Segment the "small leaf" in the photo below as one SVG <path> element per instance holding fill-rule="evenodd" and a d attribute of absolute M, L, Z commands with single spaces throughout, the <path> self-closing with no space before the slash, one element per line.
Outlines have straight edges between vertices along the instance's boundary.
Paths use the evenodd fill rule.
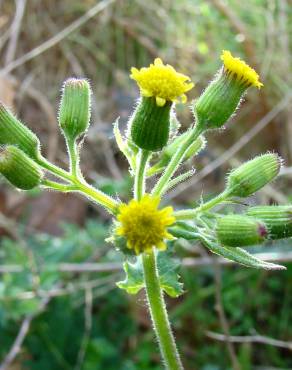
<path fill-rule="evenodd" d="M 159 274 L 159 279 L 161 288 L 171 297 L 177 297 L 183 293 L 183 284 L 179 280 L 179 276 L 177 272 L 179 265 L 167 252 L 157 252 L 157 266 Z M 120 289 L 126 290 L 128 294 L 137 294 L 141 289 L 145 287 L 144 281 L 142 259 L 140 255 L 134 263 L 126 261 L 123 265 L 126 274 L 126 278 L 122 281 L 118 282 L 117 285 Z"/>
<path fill-rule="evenodd" d="M 241 248 L 237 247 L 236 248 L 232 247 L 220 246 L 214 243 L 204 240 L 204 244 L 214 253 L 232 261 L 239 263 L 248 267 L 257 268 L 261 268 L 267 270 L 282 270 L 286 269 L 285 266 L 275 264 L 266 262 L 259 259 L 245 250 Z"/>
<path fill-rule="evenodd" d="M 180 264 L 176 262 L 169 253 L 165 252 L 158 252 L 157 257 L 157 265 L 159 273 L 160 285 L 163 290 L 171 297 L 177 297 L 184 293 L 183 287 L 183 283 L 180 282 L 179 279 L 180 278 L 177 272 Z"/>
<path fill-rule="evenodd" d="M 144 287 L 143 268 L 142 264 L 141 257 L 138 257 L 136 261 L 137 262 L 131 263 L 127 261 L 123 264 L 123 267 L 126 274 L 126 278 L 122 281 L 118 282 L 116 285 L 121 289 L 122 289 L 126 290 L 128 294 L 136 294 Z"/>

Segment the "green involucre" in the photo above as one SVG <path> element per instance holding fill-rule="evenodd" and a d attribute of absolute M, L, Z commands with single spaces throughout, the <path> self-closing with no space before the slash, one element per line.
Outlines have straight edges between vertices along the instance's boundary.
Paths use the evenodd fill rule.
<path fill-rule="evenodd" d="M 67 139 L 71 140 L 75 140 L 80 136 L 85 133 L 88 128 L 90 119 L 91 90 L 88 82 L 84 79 L 77 79 L 71 78 L 64 83 L 60 106 L 59 113 L 59 123 Z"/>
<path fill-rule="evenodd" d="M 268 153 L 257 157 L 243 164 L 237 168 L 231 171 L 228 177 L 226 190 L 228 191 L 230 196 L 247 197 L 259 190 L 267 184 L 277 177 L 281 167 L 281 158 L 276 154 Z"/>
<path fill-rule="evenodd" d="M 222 69 L 218 73 L 214 80 L 210 83 L 194 105 L 194 113 L 199 123 L 203 125 L 207 129 L 219 128 L 224 125 L 233 114 L 234 114 L 247 87 L 229 76 Z"/>
<path fill-rule="evenodd" d="M 287 238 L 292 237 L 292 205 L 286 205 L 284 206 L 260 206 L 250 207 L 247 212 L 247 215 L 251 216 L 263 221 L 267 226 L 269 230 L 269 237 L 272 239 L 276 239 Z"/>
<path fill-rule="evenodd" d="M 216 230 L 217 237 L 221 244 L 226 246 L 233 247 L 237 247 L 253 245 L 258 244 L 264 242 L 268 235 L 268 229 L 266 225 L 262 221 L 252 218 L 246 216 L 238 215 L 228 215 L 218 219 Z"/>
<path fill-rule="evenodd" d="M 1 148 L 0 155 L 0 173 L 13 185 L 18 188 L 22 190 L 28 190 L 32 189 L 36 187 L 40 184 L 43 174 L 38 165 L 31 159 L 20 149 L 14 146 L 5 146 Z"/>
<path fill-rule="evenodd" d="M 150 151 L 159 151 L 167 144 L 169 136 L 170 126 L 170 115 L 172 103 L 167 101 L 163 107 L 157 106 L 156 101 L 154 97 L 147 98 L 143 97 L 136 109 L 134 113 L 130 124 L 132 141 L 140 148 Z"/>
<path fill-rule="evenodd" d="M 39 140 L 36 135 L 17 119 L 1 102 L 0 105 L 0 145 L 15 145 L 28 155 L 30 158 L 37 159 L 40 155 L 40 144 Z"/>

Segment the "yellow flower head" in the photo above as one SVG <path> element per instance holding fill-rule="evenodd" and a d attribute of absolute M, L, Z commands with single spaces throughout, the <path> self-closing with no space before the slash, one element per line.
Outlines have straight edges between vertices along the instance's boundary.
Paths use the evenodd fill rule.
<path fill-rule="evenodd" d="M 173 239 L 173 236 L 167 232 L 167 227 L 173 224 L 175 220 L 172 207 L 166 207 L 160 210 L 158 208 L 160 200 L 159 197 L 153 197 L 147 194 L 139 201 L 133 199 L 127 204 L 121 204 L 119 208 L 119 213 L 117 217 L 120 224 L 116 229 L 117 235 L 125 237 L 127 241 L 127 247 L 134 250 L 136 254 L 149 251 L 154 245 L 161 250 L 166 250 L 166 245 L 163 239 Z"/>
<path fill-rule="evenodd" d="M 142 97 L 155 97 L 157 106 L 164 106 L 167 101 L 174 102 L 180 101 L 183 103 L 187 102 L 186 92 L 193 88 L 194 84 L 190 82 L 190 78 L 184 74 L 178 73 L 171 65 L 164 65 L 160 58 L 156 58 L 153 65 L 152 63 L 148 68 L 143 68 L 139 69 L 132 67 L 130 77 L 136 81 L 140 89 Z"/>
<path fill-rule="evenodd" d="M 221 57 L 224 65 L 224 70 L 238 81 L 248 86 L 254 86 L 258 88 L 262 88 L 260 87 L 264 85 L 259 81 L 259 76 L 254 69 L 249 66 L 243 61 L 239 58 L 233 57 L 230 51 L 223 50 Z"/>

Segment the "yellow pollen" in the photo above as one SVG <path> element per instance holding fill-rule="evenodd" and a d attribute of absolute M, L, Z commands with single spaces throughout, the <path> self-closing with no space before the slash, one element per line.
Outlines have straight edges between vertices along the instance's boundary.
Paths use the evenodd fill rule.
<path fill-rule="evenodd" d="M 119 224 L 116 230 L 117 235 L 125 237 L 127 241 L 127 247 L 134 250 L 136 254 L 149 251 L 154 246 L 162 251 L 166 249 L 165 239 L 173 240 L 173 236 L 167 232 L 167 227 L 173 224 L 175 220 L 172 207 L 166 207 L 160 210 L 158 208 L 160 201 L 159 197 L 153 197 L 147 194 L 139 201 L 133 199 L 127 204 L 121 204 L 119 208 L 119 213 L 117 217 Z"/>
<path fill-rule="evenodd" d="M 239 58 L 233 57 L 230 51 L 223 50 L 221 55 L 221 59 L 224 64 L 224 69 L 229 73 L 236 78 L 237 81 L 241 81 L 249 86 L 254 86 L 260 89 L 263 85 L 259 80 L 259 76 L 256 71 L 249 66 L 243 61 Z"/>
<path fill-rule="evenodd" d="M 145 97 L 155 97 L 157 106 L 164 106 L 167 101 L 174 102 L 180 102 L 184 103 L 187 101 L 186 92 L 193 88 L 194 84 L 191 82 L 189 77 L 176 71 L 171 65 L 164 65 L 160 58 L 156 58 L 153 65 L 152 63 L 148 68 L 142 68 L 139 70 L 136 68 L 131 68 L 131 73 L 130 77 L 136 81 L 140 89 L 141 95 Z"/>

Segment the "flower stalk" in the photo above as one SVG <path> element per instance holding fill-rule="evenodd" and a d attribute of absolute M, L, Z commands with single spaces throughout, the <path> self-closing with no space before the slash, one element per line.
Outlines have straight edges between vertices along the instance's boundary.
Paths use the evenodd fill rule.
<path fill-rule="evenodd" d="M 183 368 L 171 328 L 166 307 L 163 296 L 158 274 L 159 274 L 156 263 L 156 259 L 154 247 L 153 247 L 142 254 L 143 268 L 143 273 L 148 305 L 157 339 L 164 362 L 168 370 L 183 370 Z M 134 193 L 137 200 L 140 200 L 144 194 L 145 188 L 145 176 L 147 161 L 149 157 L 149 152 L 140 149 L 140 154 L 138 157 L 138 164 L 136 169 Z"/>
<path fill-rule="evenodd" d="M 144 253 L 142 258 L 143 262 L 144 277 L 147 299 L 152 320 L 158 341 L 160 349 L 165 365 L 168 370 L 183 370 L 183 368 L 172 331 L 170 325 L 166 308 L 158 277 L 158 271 L 156 265 L 156 259 L 154 251 L 153 249 L 150 253 Z"/>

